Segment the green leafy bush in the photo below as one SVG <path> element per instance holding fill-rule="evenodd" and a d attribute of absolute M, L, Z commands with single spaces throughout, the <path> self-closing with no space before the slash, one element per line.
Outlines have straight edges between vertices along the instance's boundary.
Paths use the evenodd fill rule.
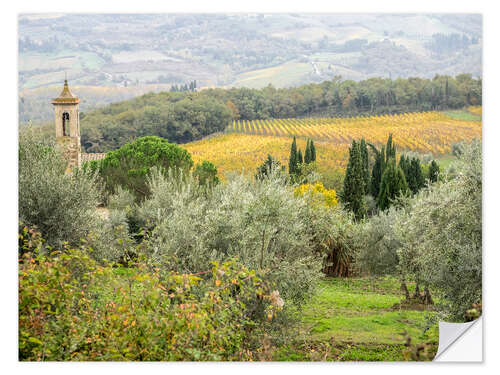
<path fill-rule="evenodd" d="M 212 163 L 208 161 L 203 161 L 202 163 L 197 165 L 193 173 L 195 179 L 197 179 L 199 184 L 204 186 L 207 185 L 214 185 L 219 183 L 219 179 L 217 176 L 217 170 L 216 166 Z"/>
<path fill-rule="evenodd" d="M 181 170 L 185 172 L 189 171 L 193 165 L 190 154 L 184 149 L 174 144 L 169 143 L 166 139 L 149 135 L 148 137 L 139 138 L 134 141 L 123 146 L 117 150 L 108 153 L 105 158 L 97 163 L 90 164 L 90 168 L 98 170 L 106 185 L 106 189 L 111 193 L 116 193 L 118 186 L 128 190 L 141 199 L 149 195 L 146 178 L 152 167 L 156 167 L 163 171 L 171 169 L 177 171 Z"/>
<path fill-rule="evenodd" d="M 150 269 L 142 262 L 126 268 L 116 268 L 109 264 L 100 265 L 90 258 L 86 249 L 70 249 L 63 252 L 55 252 L 48 256 L 30 252 L 25 254 L 19 267 L 19 359 L 23 361 L 83 361 L 121 361 L 125 360 L 164 361 L 253 360 L 259 333 L 255 324 L 275 319 L 282 307 L 282 300 L 255 273 L 233 261 L 208 263 L 206 270 L 199 275 L 181 274 Z"/>

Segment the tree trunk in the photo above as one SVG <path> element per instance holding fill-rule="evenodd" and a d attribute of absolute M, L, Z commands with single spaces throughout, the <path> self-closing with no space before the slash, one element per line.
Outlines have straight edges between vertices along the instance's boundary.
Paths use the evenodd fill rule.
<path fill-rule="evenodd" d="M 425 285 L 424 294 L 424 303 L 429 305 L 433 305 L 434 303 L 429 290 L 427 285 L 426 287 Z"/>
<path fill-rule="evenodd" d="M 402 281 L 401 284 L 401 290 L 405 293 L 405 297 L 408 302 L 410 299 L 410 295 L 406 284 L 405 281 Z"/>
<path fill-rule="evenodd" d="M 421 296 L 420 295 L 419 283 L 417 281 L 416 286 L 415 292 L 413 298 L 416 299 L 420 299 Z"/>

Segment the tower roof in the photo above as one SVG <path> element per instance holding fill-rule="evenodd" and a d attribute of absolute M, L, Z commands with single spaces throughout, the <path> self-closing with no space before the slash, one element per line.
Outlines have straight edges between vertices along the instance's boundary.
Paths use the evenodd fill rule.
<path fill-rule="evenodd" d="M 58 98 L 56 98 L 52 100 L 52 104 L 75 104 L 79 103 L 80 100 L 74 94 L 73 95 L 69 89 L 68 83 L 66 79 L 65 79 L 64 83 L 64 87 Z"/>

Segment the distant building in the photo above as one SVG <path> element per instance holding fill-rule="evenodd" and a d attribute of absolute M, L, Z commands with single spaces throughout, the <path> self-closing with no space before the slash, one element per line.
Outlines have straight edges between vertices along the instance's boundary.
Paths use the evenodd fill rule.
<path fill-rule="evenodd" d="M 64 155 L 68 162 L 67 171 L 70 172 L 76 167 L 80 167 L 83 162 L 91 160 L 98 160 L 103 158 L 107 154 L 82 154 L 81 151 L 80 125 L 79 118 L 79 98 L 72 94 L 69 88 L 67 80 L 65 80 L 63 90 L 59 96 L 51 101 L 54 106 L 56 133 L 56 142 L 62 149 Z"/>

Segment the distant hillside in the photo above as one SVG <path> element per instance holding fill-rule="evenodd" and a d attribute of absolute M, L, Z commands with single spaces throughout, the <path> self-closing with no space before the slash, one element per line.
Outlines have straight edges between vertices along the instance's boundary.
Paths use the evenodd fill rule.
<path fill-rule="evenodd" d="M 114 102 L 124 101 L 150 92 L 158 92 L 168 90 L 168 85 L 158 84 L 156 85 L 147 85 L 140 87 L 122 87 L 78 86 L 71 85 L 71 91 L 81 99 L 80 106 L 80 112 L 86 112 L 108 104 Z M 34 123 L 42 123 L 53 119 L 54 114 L 52 105 L 50 104 L 51 100 L 59 95 L 62 89 L 62 82 L 57 86 L 53 86 L 36 89 L 26 89 L 21 91 L 19 95 L 19 120 L 20 124 L 25 124 L 30 121 Z"/>
<path fill-rule="evenodd" d="M 431 78 L 437 74 L 455 75 L 466 72 L 476 77 L 482 76 L 482 16 L 477 14 L 237 14 L 20 14 L 19 19 L 19 92 L 60 85 L 66 73 L 71 83 L 80 87 L 95 86 L 120 87 L 116 95 L 141 94 L 149 84 L 184 84 L 197 79 L 198 87 L 241 87 L 262 88 L 270 84 L 278 88 L 325 81 L 339 75 L 346 79 L 361 80 L 376 76 L 393 78 L 415 76 Z M 34 111 L 21 109 L 21 118 L 34 117 Z M 98 102 L 102 100 L 96 92 L 96 99 L 86 96 L 90 102 Z M 43 99 L 43 90 L 38 97 Z M 130 86 L 139 88 L 135 92 Z"/>

